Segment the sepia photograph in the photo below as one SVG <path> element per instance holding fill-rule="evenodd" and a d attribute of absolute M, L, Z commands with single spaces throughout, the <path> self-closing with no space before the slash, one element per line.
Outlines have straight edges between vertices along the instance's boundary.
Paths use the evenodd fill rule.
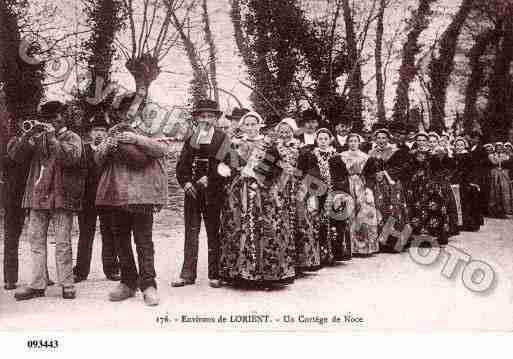
<path fill-rule="evenodd" d="M 30 352 L 59 351 L 64 339 L 51 333 L 153 333 L 157 335 L 208 333 L 338 333 L 344 335 L 376 333 L 512 333 L 513 324 L 513 0 L 0 0 L 0 331 L 0 341 L 17 334 L 23 341 L 20 350 Z"/>

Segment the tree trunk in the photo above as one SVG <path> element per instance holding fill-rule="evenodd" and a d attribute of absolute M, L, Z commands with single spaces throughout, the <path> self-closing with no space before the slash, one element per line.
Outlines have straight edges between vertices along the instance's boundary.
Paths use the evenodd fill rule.
<path fill-rule="evenodd" d="M 19 55 L 19 50 L 22 43 L 22 39 L 20 34 L 18 14 L 21 11 L 16 11 L 16 7 L 20 8 L 26 5 L 20 1 L 12 1 L 8 4 L 4 1 L 0 1 L 0 48 L 3 54 L 0 66 L 0 80 L 4 85 L 5 99 L 7 111 L 10 118 L 16 120 L 12 123 L 20 123 L 25 120 L 33 118 L 37 116 L 37 110 L 44 93 L 42 82 L 44 78 L 43 69 L 44 63 L 31 64 L 23 60 Z M 39 49 L 29 48 L 27 55 L 32 56 Z M 16 126 L 10 130 L 17 131 Z"/>
<path fill-rule="evenodd" d="M 493 141 L 503 141 L 507 136 L 511 125 L 510 120 L 513 113 L 512 108 L 512 104 L 510 103 L 512 87 L 512 80 L 510 72 L 511 63 L 513 59 L 513 6 L 510 5 L 507 9 L 504 17 L 503 30 L 503 37 L 501 43 L 495 48 L 497 49 L 493 73 L 490 84 L 487 112 L 487 133 L 489 138 Z"/>
<path fill-rule="evenodd" d="M 149 54 L 145 54 L 135 59 L 131 59 L 126 63 L 126 67 L 134 78 L 136 86 L 136 92 L 143 102 L 147 98 L 149 89 L 151 85 L 157 78 L 160 72 L 160 69 L 158 63 L 158 59 Z"/>
<path fill-rule="evenodd" d="M 217 68 L 216 64 L 217 60 L 215 43 L 214 40 L 210 25 L 210 21 L 209 17 L 207 4 L 207 0 L 203 0 L 202 6 L 203 8 L 203 16 L 205 39 L 209 48 L 209 62 L 210 82 L 214 93 L 214 97 L 215 101 L 219 104 L 220 99 L 219 95 L 219 91 L 217 79 Z"/>
<path fill-rule="evenodd" d="M 393 119 L 400 121 L 407 122 L 409 102 L 409 93 L 410 85 L 416 74 L 417 70 L 415 66 L 415 58 L 419 51 L 418 39 L 420 35 L 428 26 L 428 18 L 431 14 L 431 5 L 437 0 L 419 0 L 419 5 L 417 9 L 412 15 L 408 22 L 411 28 L 407 36 L 407 39 L 402 50 L 402 62 L 399 71 L 399 79 L 396 91 L 396 95 L 393 113 Z"/>
<path fill-rule="evenodd" d="M 97 94 L 96 85 L 102 83 L 101 93 L 110 84 L 112 63 L 115 54 L 114 41 L 117 32 L 121 29 L 124 20 L 123 9 L 123 2 L 119 0 L 88 0 L 89 5 L 85 9 L 92 28 L 93 32 L 90 38 L 83 46 L 90 52 L 87 58 L 87 65 L 91 75 L 91 81 L 85 95 L 97 101 L 105 100 L 102 98 L 94 98 Z M 97 103 L 89 103 L 96 101 L 87 100 L 83 102 L 83 108 L 86 118 L 90 116 L 95 110 Z"/>
<path fill-rule="evenodd" d="M 477 36 L 475 42 L 468 55 L 469 59 L 470 74 L 465 91 L 464 124 L 465 131 L 469 131 L 478 125 L 478 114 L 476 105 L 477 103 L 479 92 L 483 86 L 484 82 L 484 75 L 485 65 L 483 58 L 489 46 L 499 41 L 500 37 L 500 32 L 498 28 L 485 30 Z"/>
<path fill-rule="evenodd" d="M 377 20 L 376 33 L 375 60 L 376 82 L 377 113 L 378 122 L 382 123 L 386 123 L 385 96 L 385 88 L 383 74 L 382 51 L 383 40 L 384 24 L 384 16 L 386 4 L 386 0 L 380 0 L 378 16 Z"/>
<path fill-rule="evenodd" d="M 361 71 L 361 67 L 356 36 L 354 28 L 354 22 L 350 5 L 348 0 L 342 0 L 343 14 L 345 23 L 346 35 L 346 41 L 348 49 L 348 58 L 350 62 L 350 72 L 348 77 L 349 85 L 349 97 L 348 101 L 349 109 L 349 113 L 352 119 L 354 127 L 358 129 L 363 128 L 362 109 L 363 89 L 363 85 Z"/>
<path fill-rule="evenodd" d="M 462 0 L 460 7 L 450 24 L 441 36 L 439 53 L 438 57 L 433 56 L 429 65 L 430 86 L 429 88 L 432 102 L 431 107 L 432 111 L 431 118 L 431 129 L 437 131 L 441 131 L 446 129 L 445 122 L 445 114 L 446 94 L 448 85 L 454 66 L 454 59 L 459 35 L 464 24 L 473 6 L 474 0 Z"/>

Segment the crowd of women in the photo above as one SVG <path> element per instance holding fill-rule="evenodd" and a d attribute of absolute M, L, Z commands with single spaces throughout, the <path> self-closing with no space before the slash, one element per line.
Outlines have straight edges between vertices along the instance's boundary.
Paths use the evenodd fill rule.
<path fill-rule="evenodd" d="M 221 214 L 219 277 L 231 285 L 252 284 L 267 286 L 291 282 L 306 272 L 315 271 L 340 261 L 349 261 L 353 257 L 368 257 L 382 252 L 397 253 L 409 247 L 416 238 L 423 238 L 432 245 L 444 245 L 461 231 L 479 231 L 484 215 L 504 218 L 511 213 L 512 196 L 509 172 L 512 168 L 512 145 L 508 143 L 480 144 L 480 133 L 474 132 L 455 138 L 445 133 L 425 132 L 411 133 L 405 125 L 396 122 L 388 126 L 374 126 L 371 140 L 366 140 L 343 123 L 336 126 L 335 135 L 327 128 L 318 128 L 319 119 L 307 115 L 300 130 L 293 118 L 285 118 L 274 127 L 266 126 L 261 116 L 254 112 L 247 112 L 239 121 L 232 143 L 231 159 L 223 161 L 218 168 L 218 172 L 229 178 L 225 190 L 225 199 Z"/>
<path fill-rule="evenodd" d="M 485 215 L 504 218 L 511 214 L 512 202 L 510 173 L 513 163 L 511 143 L 482 144 L 479 131 L 454 139 L 448 134 L 414 132 L 402 123 L 394 122 L 386 126 L 375 125 L 371 133 L 359 133 L 351 128 L 350 121 L 335 123 L 334 132 L 319 125 L 321 121 L 313 111 L 305 111 L 301 117 L 301 129 L 294 118 L 264 119 L 257 113 L 239 109 L 224 118 L 215 101 L 202 100 L 192 110 L 193 124 L 191 134 L 185 139 L 176 167 L 176 177 L 184 192 L 184 261 L 179 279 L 170 284 L 174 287 L 196 284 L 200 224 L 205 221 L 208 249 L 208 274 L 210 287 L 218 288 L 224 285 L 247 285 L 267 288 L 289 284 L 306 273 L 358 256 L 367 257 L 383 252 L 398 253 L 411 246 L 444 245 L 461 231 L 479 231 Z M 17 289 L 19 243 L 25 215 L 29 218 L 28 231 L 32 268 L 29 283 L 15 293 L 16 300 L 27 300 L 45 296 L 47 287 L 52 284 L 48 277 L 47 246 L 49 222 L 55 220 L 57 275 L 63 299 L 75 299 L 75 284 L 86 280 L 89 274 L 97 216 L 100 220 L 103 270 L 107 279 L 121 283 L 109 293 L 109 300 L 118 302 L 134 297 L 138 289 L 142 290 L 145 303 L 150 306 L 158 305 L 152 216 L 166 204 L 167 182 L 163 161 L 169 150 L 163 138 L 152 138 L 135 126 L 131 109 L 134 99 L 132 95 L 122 99 L 118 108 L 109 113 L 98 113 L 86 124 L 87 134 L 83 139 L 68 127 L 67 107 L 56 100 L 41 105 L 40 122 L 30 123 L 10 139 L 3 161 L 5 226 L 4 289 Z M 72 224 L 75 213 L 79 218 L 79 238 L 76 264 L 73 269 L 72 242 Z M 132 238 L 138 250 L 132 251 Z"/>

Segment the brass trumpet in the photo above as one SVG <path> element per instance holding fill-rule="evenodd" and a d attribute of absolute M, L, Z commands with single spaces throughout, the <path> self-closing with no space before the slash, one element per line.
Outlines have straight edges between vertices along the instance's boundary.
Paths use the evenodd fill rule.
<path fill-rule="evenodd" d="M 22 129 L 24 132 L 28 132 L 32 130 L 35 126 L 42 127 L 42 128 L 41 132 L 45 132 L 50 130 L 49 124 L 35 120 L 27 120 L 22 122 Z"/>

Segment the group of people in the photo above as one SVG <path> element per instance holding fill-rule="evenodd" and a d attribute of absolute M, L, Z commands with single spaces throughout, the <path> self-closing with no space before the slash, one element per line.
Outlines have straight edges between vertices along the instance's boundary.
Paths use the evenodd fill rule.
<path fill-rule="evenodd" d="M 267 289 L 290 284 L 305 274 L 356 256 L 365 257 L 382 252 L 397 253 L 412 245 L 428 242 L 432 245 L 443 245 L 461 231 L 478 231 L 485 215 L 503 217 L 511 213 L 511 183 L 509 176 L 513 160 L 511 143 L 481 144 L 480 132 L 453 139 L 447 134 L 416 132 L 401 123 L 374 126 L 371 136 L 364 137 L 352 129 L 350 122 L 339 122 L 332 130 L 320 126 L 320 119 L 312 109 L 302 113 L 300 125 L 291 117 L 267 122 L 256 112 L 238 108 L 224 118 L 215 101 L 204 100 L 194 105 L 192 130 L 185 140 L 176 167 L 176 177 L 184 192 L 184 259 L 180 277 L 170 284 L 174 287 L 194 285 L 197 275 L 198 246 L 201 223 L 205 224 L 208 248 L 208 279 L 211 287 L 234 286 L 254 286 Z M 163 161 L 167 153 L 166 142 L 148 136 L 134 128 L 130 108 L 134 98 L 125 97 L 114 111 L 97 115 L 87 122 L 84 139 L 66 126 L 66 105 L 53 100 L 41 106 L 40 122 L 10 139 L 3 167 L 5 213 L 4 289 L 16 290 L 18 279 L 18 247 L 24 217 L 27 212 L 32 264 L 30 283 L 15 293 L 16 300 L 26 300 L 43 296 L 51 283 L 47 269 L 47 239 L 50 220 L 54 219 L 57 274 L 63 298 L 72 300 L 76 295 L 74 284 L 86 280 L 89 274 L 97 217 L 101 226 L 103 272 L 109 280 L 120 282 L 109 295 L 110 301 L 121 301 L 133 297 L 140 288 L 146 305 L 153 306 L 159 303 L 154 262 L 153 215 L 167 203 L 167 177 Z M 80 231 L 76 264 L 73 268 L 71 237 L 73 217 L 77 212 Z M 131 243 L 133 237 L 136 247 L 137 267 Z"/>
<path fill-rule="evenodd" d="M 141 133 L 131 125 L 133 118 L 129 113 L 135 96 L 122 98 L 120 105 L 109 114 L 103 113 L 95 116 L 84 125 L 86 134 L 84 139 L 70 127 L 67 117 L 67 106 L 58 101 L 51 101 L 41 105 L 39 120 L 27 126 L 18 126 L 18 135 L 13 136 L 9 142 L 3 163 L 4 195 L 4 289 L 9 290 L 17 289 L 19 241 L 26 213 L 28 217 L 27 233 L 29 238 L 32 267 L 28 285 L 15 292 L 16 301 L 27 300 L 44 296 L 48 286 L 54 283 L 48 278 L 47 261 L 47 243 L 50 224 L 53 220 L 57 275 L 63 299 L 74 299 L 76 295 L 75 283 L 85 280 L 89 274 L 93 241 L 98 217 L 100 222 L 103 270 L 108 280 L 121 282 L 109 295 L 110 301 L 118 301 L 135 296 L 137 288 L 141 290 L 146 304 L 153 307 L 159 303 L 154 262 L 154 247 L 152 235 L 153 215 L 167 203 L 167 183 L 163 160 L 168 152 L 166 144 Z M 73 267 L 72 244 L 72 227 L 74 214 L 78 214 L 79 235 L 76 265 Z M 132 249 L 132 235 L 135 242 L 138 266 Z"/>
<path fill-rule="evenodd" d="M 193 114 L 198 128 L 185 143 L 177 165 L 177 179 L 185 191 L 185 223 L 186 229 L 183 268 L 179 279 L 171 284 L 176 287 L 194 284 L 196 279 L 198 236 L 203 217 L 208 239 L 208 273 L 211 286 L 215 288 L 225 285 L 269 288 L 289 284 L 306 273 L 358 256 L 365 257 L 381 252 L 397 253 L 412 245 L 444 245 L 461 231 L 478 231 L 484 223 L 484 215 L 499 207 L 507 214 L 506 203 L 510 203 L 509 157 L 487 153 L 481 142 L 481 134 L 476 131 L 454 139 L 448 134 L 416 132 L 401 123 L 392 123 L 388 126 L 376 125 L 367 139 L 352 129 L 350 122 L 337 124 L 333 134 L 329 128 L 319 128 L 321 121 L 314 111 L 308 110 L 301 115 L 301 129 L 294 118 L 279 119 L 278 123 L 267 124 L 258 113 L 238 109 L 216 129 L 221 114 L 214 102 L 205 102 L 202 108 Z"/>

